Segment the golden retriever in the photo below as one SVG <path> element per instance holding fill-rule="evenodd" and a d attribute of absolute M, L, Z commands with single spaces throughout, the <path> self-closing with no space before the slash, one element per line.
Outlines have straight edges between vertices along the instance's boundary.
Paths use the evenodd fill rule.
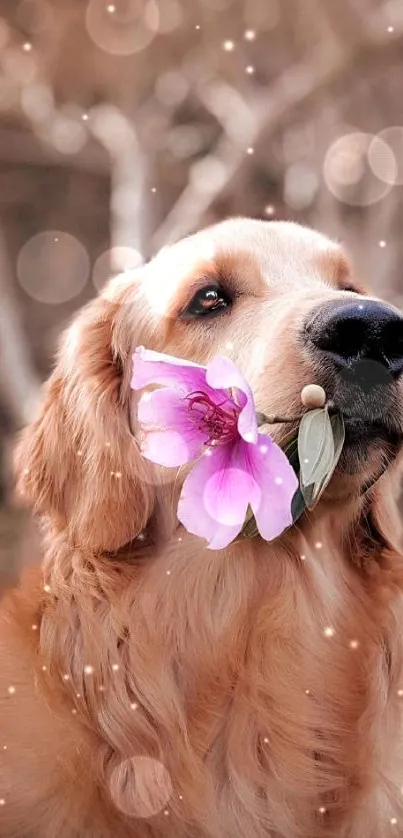
<path fill-rule="evenodd" d="M 318 233 L 291 223 L 230 219 L 166 248 L 140 270 L 117 277 L 77 316 L 64 337 L 55 369 L 48 382 L 40 417 L 22 433 L 16 454 L 19 491 L 41 517 L 44 533 L 44 566 L 26 573 L 18 589 L 4 597 L 0 611 L 0 838 L 384 838 L 403 834 L 403 558 L 398 505 L 400 493 L 399 452 L 403 434 L 403 319 L 396 309 L 368 295 L 356 280 L 341 247 Z M 231 356 L 252 386 L 257 410 L 285 415 L 301 412 L 300 389 L 308 383 L 319 383 L 345 416 L 346 441 L 337 471 L 319 504 L 271 544 L 257 536 L 215 552 L 179 524 L 176 513 L 183 474 L 148 463 L 140 454 L 135 410 L 139 395 L 130 389 L 133 350 L 139 345 L 203 364 L 218 353 Z M 290 428 L 278 424 L 271 429 L 278 442 Z"/>

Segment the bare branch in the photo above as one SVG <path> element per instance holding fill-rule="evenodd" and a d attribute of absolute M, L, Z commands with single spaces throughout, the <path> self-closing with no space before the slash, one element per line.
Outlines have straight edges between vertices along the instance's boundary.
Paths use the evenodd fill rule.
<path fill-rule="evenodd" d="M 309 107 L 318 96 L 328 92 L 330 88 L 341 82 L 351 71 L 355 62 L 372 64 L 388 51 L 388 61 L 393 60 L 393 51 L 398 55 L 403 42 L 403 24 L 391 31 L 384 14 L 377 12 L 357 43 L 335 50 L 333 54 L 320 52 L 311 58 L 293 67 L 279 78 L 264 95 L 255 100 L 253 107 L 254 119 L 244 146 L 237 145 L 225 135 L 220 141 L 214 155 L 210 160 L 198 161 L 190 168 L 188 184 L 164 221 L 154 234 L 152 243 L 155 250 L 198 228 L 207 212 L 214 202 L 241 178 L 250 163 L 247 147 L 254 151 L 265 142 L 269 141 L 289 118 L 296 107 Z M 208 169 L 211 164 L 211 177 Z"/>

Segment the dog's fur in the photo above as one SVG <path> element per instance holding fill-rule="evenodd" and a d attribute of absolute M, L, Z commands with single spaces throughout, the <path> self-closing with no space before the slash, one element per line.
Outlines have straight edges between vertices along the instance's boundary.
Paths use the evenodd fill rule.
<path fill-rule="evenodd" d="M 380 442 L 355 453 L 356 469 L 339 469 L 319 506 L 273 544 L 256 538 L 215 553 L 179 526 L 175 513 L 182 475 L 162 470 L 141 458 L 136 441 L 136 398 L 130 389 L 131 355 L 137 344 L 202 363 L 218 353 L 231 355 L 251 384 L 259 411 L 291 414 L 299 411 L 301 386 L 316 379 L 312 358 L 300 343 L 301 323 L 319 303 L 353 295 L 355 280 L 339 246 L 316 233 L 293 224 L 239 219 L 227 221 L 166 249 L 140 271 L 117 278 L 78 315 L 64 337 L 39 418 L 24 431 L 17 450 L 19 491 L 43 519 L 45 551 L 43 567 L 26 574 L 18 590 L 4 598 L 0 612 L 0 838 L 329 838 L 382 838 L 403 833 L 403 561 L 398 510 L 399 456 L 367 494 L 359 494 L 389 454 Z M 187 321 L 179 314 L 196 289 L 217 275 L 230 285 L 236 297 L 232 310 L 208 321 Z M 396 384 L 395 409 L 403 417 L 403 400 Z M 285 427 L 275 426 L 275 437 L 280 440 Z"/>

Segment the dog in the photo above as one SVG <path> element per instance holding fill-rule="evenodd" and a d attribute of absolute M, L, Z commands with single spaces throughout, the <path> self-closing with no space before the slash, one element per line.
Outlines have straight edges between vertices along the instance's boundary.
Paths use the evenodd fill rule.
<path fill-rule="evenodd" d="M 397 309 L 369 294 L 357 279 L 340 244 L 295 223 L 234 218 L 222 222 L 161 250 L 148 264 L 115 278 L 78 314 L 63 336 L 55 368 L 47 383 L 40 416 L 22 432 L 16 451 L 17 492 L 41 519 L 44 550 L 43 566 L 25 571 L 18 588 L 4 596 L 0 609 L 0 838 L 370 838 L 403 835 L 403 562 L 400 505 L 403 425 L 403 317 Z M 318 383 L 344 417 L 346 437 L 338 467 L 319 503 L 271 543 L 257 537 L 236 541 L 223 550 L 208 550 L 204 539 L 187 532 L 176 517 L 184 470 L 165 469 L 143 458 L 139 447 L 138 394 L 130 388 L 133 350 L 139 345 L 204 365 L 217 354 L 231 357 L 250 384 L 258 411 L 283 415 L 301 414 L 301 388 Z M 270 431 L 279 444 L 289 429 L 279 422 Z"/>

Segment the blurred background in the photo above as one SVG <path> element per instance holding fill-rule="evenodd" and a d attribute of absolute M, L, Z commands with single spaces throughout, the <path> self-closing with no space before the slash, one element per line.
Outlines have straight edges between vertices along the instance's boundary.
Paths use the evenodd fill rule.
<path fill-rule="evenodd" d="M 317 228 L 345 242 L 356 263 L 358 274 L 380 295 L 403 308 L 403 2 L 395 0 L 111 0 L 0 0 L 0 588 L 14 582 L 20 566 L 37 558 L 37 535 L 29 516 L 12 504 L 11 452 L 14 433 L 33 416 L 42 381 L 50 369 L 58 335 L 76 309 L 97 293 L 110 274 L 132 268 L 151 256 L 160 246 L 224 217 L 239 214 L 268 219 L 293 219 Z"/>

